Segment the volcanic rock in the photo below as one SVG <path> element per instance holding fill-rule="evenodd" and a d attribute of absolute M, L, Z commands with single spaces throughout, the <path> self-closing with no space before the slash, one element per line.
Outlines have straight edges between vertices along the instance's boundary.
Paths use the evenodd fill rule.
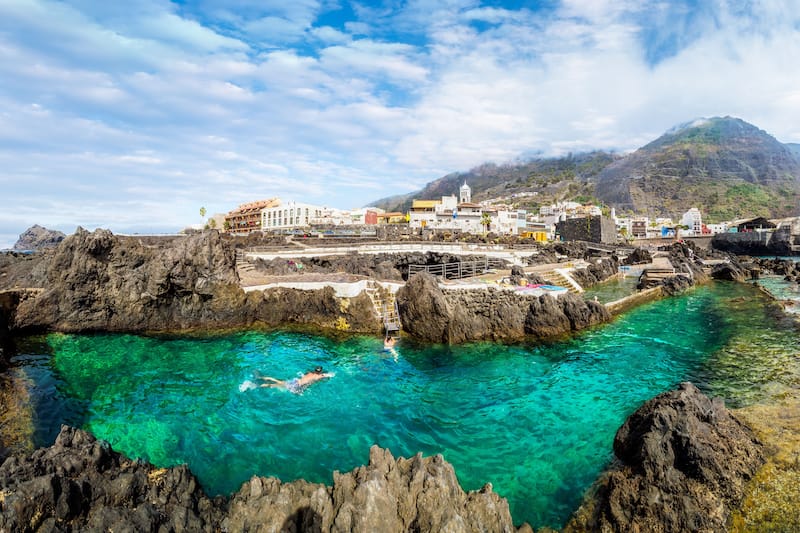
<path fill-rule="evenodd" d="M 479 491 L 464 492 L 459 485 L 452 467 L 440 455 L 424 458 L 419 454 L 410 459 L 394 458 L 389 451 L 372 446 L 368 465 L 343 474 L 335 472 L 333 487 L 301 481 L 283 483 L 275 478 L 254 477 L 228 500 L 224 498 L 209 499 L 186 466 L 159 469 L 143 461 L 131 461 L 84 431 L 64 426 L 52 447 L 37 450 L 28 456 L 8 458 L 0 468 L 0 531 L 313 531 L 317 532 L 428 531 L 476 532 L 481 531 L 514 532 L 507 501 L 499 497 L 488 484 Z"/>
<path fill-rule="evenodd" d="M 370 333 L 380 331 L 380 324 L 372 311 L 372 305 L 365 293 L 348 300 L 337 298 L 332 289 L 309 291 L 290 289 L 275 289 L 245 293 L 239 286 L 235 263 L 235 251 L 229 241 L 213 230 L 173 240 L 164 246 L 146 244 L 139 239 L 116 236 L 106 230 L 87 231 L 80 228 L 75 234 L 65 239 L 39 267 L 45 274 L 42 295 L 21 301 L 17 307 L 10 326 L 17 330 L 51 330 L 71 332 L 100 331 L 166 331 L 263 326 L 274 327 L 297 324 Z"/>
<path fill-rule="evenodd" d="M 470 290 L 443 290 L 434 277 L 426 273 L 418 273 L 397 293 L 398 308 L 404 331 L 423 341 L 438 343 L 458 343 L 480 340 L 510 341 L 521 340 L 527 337 L 548 338 L 561 335 L 610 320 L 610 315 L 603 305 L 596 302 L 585 301 L 577 295 L 565 294 L 556 298 L 548 295 L 530 296 L 493 288 Z"/>
<path fill-rule="evenodd" d="M 744 495 L 744 487 L 764 460 L 762 446 L 753 433 L 729 412 L 720 399 L 710 399 L 689 383 L 682 383 L 678 389 L 662 394 L 647 402 L 625 421 L 614 439 L 614 452 L 620 462 L 600 478 L 594 497 L 589 498 L 567 526 L 566 531 L 724 531 L 732 509 L 739 505 Z"/>
<path fill-rule="evenodd" d="M 605 280 L 617 274 L 619 266 L 619 260 L 615 257 L 607 257 L 590 260 L 593 261 L 585 268 L 577 268 L 571 272 L 571 276 L 584 288 L 589 287 Z"/>
<path fill-rule="evenodd" d="M 52 248 L 58 245 L 67 235 L 57 230 L 49 230 L 37 224 L 29 228 L 19 236 L 19 238 L 13 247 L 13 250 L 26 251 L 35 251 L 47 248 Z"/>
<path fill-rule="evenodd" d="M 146 463 L 131 461 L 112 450 L 107 444 L 80 430 L 64 426 L 52 447 L 37 450 L 27 457 L 10 457 L 0 467 L 0 491 L 4 496 L 0 501 L 0 531 L 67 531 L 72 530 L 115 531 L 123 530 L 148 531 L 214 531 L 220 512 L 203 493 L 194 477 L 185 466 L 158 469 Z"/>
<path fill-rule="evenodd" d="M 627 265 L 631 265 L 644 264 L 652 262 L 652 257 L 651 253 L 647 250 L 642 248 L 636 248 L 623 260 L 623 264 Z"/>
<path fill-rule="evenodd" d="M 743 282 L 752 278 L 750 270 L 745 268 L 737 261 L 732 261 L 725 263 L 721 263 L 714 266 L 711 272 L 711 276 L 713 279 Z"/>

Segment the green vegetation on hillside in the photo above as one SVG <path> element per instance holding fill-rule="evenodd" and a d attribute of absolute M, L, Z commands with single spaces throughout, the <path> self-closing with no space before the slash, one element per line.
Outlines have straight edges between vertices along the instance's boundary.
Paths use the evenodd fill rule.
<path fill-rule="evenodd" d="M 432 182 L 419 191 L 406 195 L 392 197 L 377 201 L 374 205 L 389 210 L 407 210 L 411 205 L 413 199 L 436 199 L 448 195 L 458 195 L 459 187 L 466 181 L 472 189 L 472 200 L 478 202 L 488 199 L 501 199 L 516 208 L 534 210 L 543 205 L 558 201 L 573 200 L 577 197 L 593 198 L 595 194 L 595 176 L 619 157 L 605 152 L 593 152 L 586 154 L 570 154 L 561 158 L 537 159 L 519 163 L 499 165 L 488 163 L 477 167 L 467 172 L 450 174 Z"/>
<path fill-rule="evenodd" d="M 800 145 L 783 145 L 765 132 L 739 119 L 726 117 L 700 120 L 672 130 L 633 153 L 623 157 L 604 152 L 598 152 L 500 165 L 488 163 L 466 172 L 449 174 L 430 183 L 420 190 L 406 195 L 387 198 L 374 204 L 388 210 L 408 210 L 413 199 L 436 199 L 446 195 L 457 195 L 459 187 L 466 181 L 472 189 L 473 202 L 496 198 L 514 207 L 536 211 L 540 206 L 560 201 L 590 202 L 616 208 L 619 213 L 642 214 L 649 216 L 679 216 L 691 207 L 699 208 L 707 221 L 712 222 L 757 216 L 780 217 L 800 214 Z"/>

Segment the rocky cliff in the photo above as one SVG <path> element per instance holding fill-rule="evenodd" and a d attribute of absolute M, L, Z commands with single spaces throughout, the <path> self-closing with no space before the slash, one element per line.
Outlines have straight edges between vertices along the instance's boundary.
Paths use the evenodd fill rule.
<path fill-rule="evenodd" d="M 515 341 L 530 337 L 543 339 L 559 336 L 610 320 L 610 315 L 602 304 L 584 301 L 581 297 L 568 293 L 557 298 L 549 296 L 524 296 L 513 292 L 493 289 L 463 290 L 442 290 L 434 277 L 425 272 L 413 276 L 397 294 L 398 308 L 404 331 L 420 340 L 436 343 L 458 343 L 481 340 Z"/>
<path fill-rule="evenodd" d="M 618 461 L 598 482 L 596 490 L 567 526 L 566 531 L 662 531 L 667 532 L 698 531 L 727 531 L 726 524 L 732 510 L 740 504 L 745 492 L 745 486 L 764 461 L 762 446 L 751 431 L 734 417 L 719 399 L 711 400 L 690 383 L 684 383 L 676 390 L 662 394 L 647 402 L 625 421 L 614 438 L 614 451 Z"/>
<path fill-rule="evenodd" d="M 190 471 L 184 465 L 160 470 L 145 462 L 129 460 L 86 432 L 64 426 L 52 447 L 37 450 L 28 456 L 8 458 L 0 468 L 0 531 L 303 531 L 318 532 L 431 531 L 474 532 L 482 531 L 514 532 L 507 502 L 494 493 L 489 484 L 480 490 L 465 493 L 459 485 L 452 467 L 439 456 L 423 458 L 420 454 L 410 459 L 395 458 L 387 451 L 374 446 L 370 451 L 369 464 L 347 473 L 334 473 L 333 486 L 298 481 L 283 483 L 279 479 L 254 477 L 229 499 L 207 497 Z"/>
<path fill-rule="evenodd" d="M 347 301 L 335 297 L 333 290 L 311 291 L 283 289 L 246 293 L 239 287 L 235 264 L 235 249 L 214 230 L 175 240 L 164 246 L 147 245 L 135 238 L 118 237 L 106 230 L 87 231 L 80 229 L 67 238 L 36 267 L 43 272 L 40 282 L 44 290 L 40 296 L 21 301 L 16 309 L 11 326 L 15 330 L 96 331 L 160 331 L 292 325 L 296 324 L 364 332 L 377 332 L 381 326 L 371 311 L 371 304 L 365 294 Z"/>

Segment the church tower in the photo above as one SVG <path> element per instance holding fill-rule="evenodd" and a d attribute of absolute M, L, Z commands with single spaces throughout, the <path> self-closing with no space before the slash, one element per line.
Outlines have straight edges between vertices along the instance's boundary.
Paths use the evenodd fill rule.
<path fill-rule="evenodd" d="M 471 188 L 467 185 L 466 180 L 460 188 L 459 203 L 471 203 Z"/>

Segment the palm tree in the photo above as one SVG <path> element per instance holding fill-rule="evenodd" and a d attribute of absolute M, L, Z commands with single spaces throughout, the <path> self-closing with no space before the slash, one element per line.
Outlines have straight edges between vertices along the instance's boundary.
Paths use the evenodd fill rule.
<path fill-rule="evenodd" d="M 484 228 L 485 233 L 488 233 L 491 223 L 491 217 L 488 212 L 483 212 L 481 218 L 481 224 Z"/>

